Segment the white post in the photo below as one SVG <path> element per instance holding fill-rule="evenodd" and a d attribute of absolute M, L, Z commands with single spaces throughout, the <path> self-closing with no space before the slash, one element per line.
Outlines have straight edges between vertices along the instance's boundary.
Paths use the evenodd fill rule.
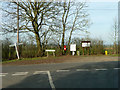
<path fill-rule="evenodd" d="M 18 48 L 17 47 L 18 45 L 22 45 L 24 43 L 16 43 L 12 45 L 9 45 L 9 47 L 15 47 L 18 59 L 20 59 L 19 54 Z"/>
<path fill-rule="evenodd" d="M 75 52 L 73 50 L 72 54 L 74 57 Z"/>
<path fill-rule="evenodd" d="M 17 45 L 15 42 L 15 46 L 18 59 L 19 59 L 19 55 Z"/>

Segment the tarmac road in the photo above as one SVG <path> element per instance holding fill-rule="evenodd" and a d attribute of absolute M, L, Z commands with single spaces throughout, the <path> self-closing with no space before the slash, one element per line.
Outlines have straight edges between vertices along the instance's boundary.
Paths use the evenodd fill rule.
<path fill-rule="evenodd" d="M 53 89 L 58 88 L 118 88 L 118 72 L 120 69 L 119 67 L 118 69 L 118 61 L 110 61 L 106 62 L 88 62 L 66 63 L 48 64 L 31 65 L 13 66 L 3 66 L 3 70 L 1 74 L 0 73 L 0 78 L 2 78 L 2 88 L 55 88 Z"/>

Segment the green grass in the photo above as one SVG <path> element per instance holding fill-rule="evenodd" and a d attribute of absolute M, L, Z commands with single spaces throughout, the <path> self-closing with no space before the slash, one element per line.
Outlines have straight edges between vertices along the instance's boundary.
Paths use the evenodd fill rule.
<path fill-rule="evenodd" d="M 118 54 L 108 54 L 108 56 L 112 56 L 115 57 L 120 55 Z"/>
<path fill-rule="evenodd" d="M 17 60 L 19 59 L 10 60 L 2 61 L 2 63 L 6 63 L 15 62 L 21 61 L 32 60 L 42 60 L 40 59 L 44 60 L 50 58 L 48 59 L 53 58 L 61 58 L 59 57 L 55 57 L 51 56 L 53 57 L 41 57 L 29 58 L 24 58 Z"/>
<path fill-rule="evenodd" d="M 32 60 L 44 60 L 49 58 L 50 59 L 51 58 L 52 59 L 56 58 L 55 59 L 61 58 L 61 56 L 57 56 L 59 57 L 55 56 L 57 57 L 50 56 L 52 57 L 41 57 L 29 58 L 23 58 L 19 60 L 18 59 L 10 60 L 2 61 L 2 63 L 6 63 L 15 62 L 21 61 Z M 94 56 L 92 57 L 97 56 L 104 56 L 106 55 L 99 54 L 97 55 L 83 55 L 85 56 L 81 55 L 79 56 L 82 57 L 91 57 Z M 119 55 L 117 54 L 108 54 L 107 56 L 117 57 Z M 76 54 L 76 56 L 77 56 L 77 55 Z"/>
<path fill-rule="evenodd" d="M 18 60 L 18 59 L 11 60 L 3 61 L 2 62 L 2 63 L 6 63 L 19 61 L 32 60 L 38 60 L 43 59 L 47 59 L 47 57 L 36 57 L 34 58 L 23 58 Z"/>
<path fill-rule="evenodd" d="M 13 60 L 2 61 L 2 63 L 6 63 L 13 62 L 17 61 L 17 59 Z"/>

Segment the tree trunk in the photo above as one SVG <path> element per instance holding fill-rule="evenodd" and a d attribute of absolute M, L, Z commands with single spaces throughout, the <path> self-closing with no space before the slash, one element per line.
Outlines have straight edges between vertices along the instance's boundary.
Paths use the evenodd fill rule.
<path fill-rule="evenodd" d="M 63 49 L 64 51 L 64 45 L 65 33 L 65 24 L 63 24 L 63 28 L 62 41 L 61 50 L 62 56 L 64 54 Z"/>
<path fill-rule="evenodd" d="M 69 39 L 68 44 L 68 54 L 70 54 L 70 44 L 72 33 L 72 32 L 71 30 Z"/>
<path fill-rule="evenodd" d="M 37 56 L 42 56 L 42 46 L 41 45 L 39 33 L 35 33 L 37 46 L 38 50 Z"/>
<path fill-rule="evenodd" d="M 77 13 L 74 20 L 72 27 L 72 29 L 70 33 L 68 44 L 68 54 L 70 54 L 70 45 L 72 33 L 74 30 L 75 24 L 77 19 L 78 13 L 77 11 Z"/>

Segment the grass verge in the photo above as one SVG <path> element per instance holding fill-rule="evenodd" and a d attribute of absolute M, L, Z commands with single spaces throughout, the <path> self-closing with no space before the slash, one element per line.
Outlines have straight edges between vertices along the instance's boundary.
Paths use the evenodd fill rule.
<path fill-rule="evenodd" d="M 22 58 L 18 60 L 18 59 L 11 60 L 3 61 L 1 62 L 4 63 L 17 62 L 21 61 L 30 60 L 44 60 L 50 58 L 59 58 L 57 57 L 37 57 L 33 58 Z"/>

